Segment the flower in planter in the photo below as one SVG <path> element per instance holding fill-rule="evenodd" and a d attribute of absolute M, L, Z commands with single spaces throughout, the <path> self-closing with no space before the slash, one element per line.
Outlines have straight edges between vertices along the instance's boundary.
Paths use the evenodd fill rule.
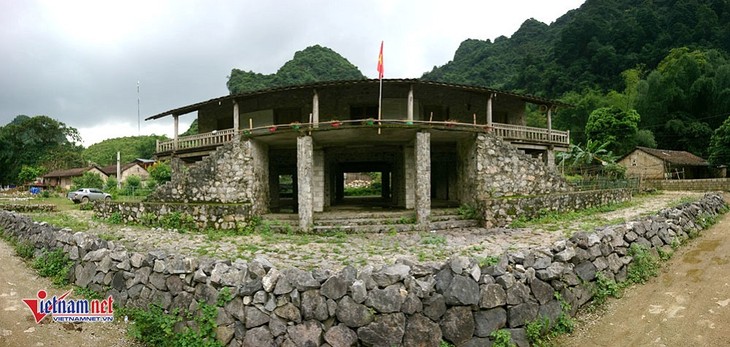
<path fill-rule="evenodd" d="M 251 131 L 249 130 L 243 130 L 242 134 L 246 136 L 250 136 L 251 135 Z"/>
<path fill-rule="evenodd" d="M 274 132 L 277 130 L 277 126 L 274 125 L 274 126 L 269 127 L 269 132 L 273 133 Z"/>
<path fill-rule="evenodd" d="M 336 128 L 342 125 L 342 123 L 338 120 L 331 120 L 330 122 L 331 126 Z"/>
<path fill-rule="evenodd" d="M 372 118 L 368 118 L 363 121 L 363 124 L 366 125 L 371 126 L 375 124 L 375 120 Z"/>
<path fill-rule="evenodd" d="M 291 128 L 295 130 L 299 130 L 301 127 L 301 123 L 295 121 L 290 124 Z"/>
<path fill-rule="evenodd" d="M 457 120 L 449 119 L 445 121 L 445 125 L 448 127 L 454 127 L 458 122 Z"/>

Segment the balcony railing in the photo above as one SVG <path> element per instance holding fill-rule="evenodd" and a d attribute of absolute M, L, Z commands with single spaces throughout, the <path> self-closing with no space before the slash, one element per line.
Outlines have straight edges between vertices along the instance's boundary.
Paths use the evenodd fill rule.
<path fill-rule="evenodd" d="M 378 120 L 370 120 L 370 126 L 396 127 L 401 126 L 426 126 L 442 128 L 452 128 L 460 130 L 466 130 L 475 129 L 491 131 L 498 137 L 511 141 L 523 141 L 529 143 L 542 144 L 569 145 L 569 132 L 556 130 L 498 123 L 493 123 L 491 129 L 483 124 L 460 123 L 439 121 L 428 121 Z M 232 141 L 237 133 L 233 129 L 222 130 L 194 135 L 179 137 L 176 144 L 175 140 L 157 141 L 156 152 L 160 153 L 209 147 L 219 146 Z M 275 125 L 241 130 L 237 132 L 249 136 L 270 133 L 278 129 L 285 130 L 313 129 L 313 124 L 299 124 L 295 125 Z M 321 122 L 316 126 L 320 129 L 335 128 L 341 126 L 363 125 L 364 120 L 347 120 L 338 122 L 336 126 L 331 122 Z"/>
<path fill-rule="evenodd" d="M 515 125 L 498 123 L 493 123 L 492 125 L 495 135 L 504 139 L 511 140 L 517 140 L 529 142 L 569 145 L 569 132 L 556 130 Z"/>

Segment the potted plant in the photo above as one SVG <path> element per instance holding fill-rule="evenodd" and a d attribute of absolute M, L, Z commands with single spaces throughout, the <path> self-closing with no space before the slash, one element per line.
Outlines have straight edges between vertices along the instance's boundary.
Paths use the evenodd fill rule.
<path fill-rule="evenodd" d="M 372 118 L 368 118 L 364 120 L 363 123 L 365 125 L 371 126 L 375 124 L 375 120 Z"/>
<path fill-rule="evenodd" d="M 342 124 L 342 122 L 336 119 L 334 119 L 330 121 L 330 125 L 335 128 L 337 128 L 341 126 Z"/>
<path fill-rule="evenodd" d="M 275 125 L 273 125 L 269 127 L 269 132 L 273 133 L 274 132 L 277 130 L 277 126 Z"/>
<path fill-rule="evenodd" d="M 445 121 L 445 125 L 450 128 L 454 127 L 458 121 L 453 119 L 449 119 Z"/>
<path fill-rule="evenodd" d="M 295 130 L 299 130 L 301 127 L 301 123 L 297 121 L 293 121 L 295 122 L 290 123 L 290 127 Z"/>

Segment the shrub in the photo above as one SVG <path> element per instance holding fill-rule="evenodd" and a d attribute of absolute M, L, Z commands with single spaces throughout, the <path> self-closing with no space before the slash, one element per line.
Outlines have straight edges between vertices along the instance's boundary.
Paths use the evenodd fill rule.
<path fill-rule="evenodd" d="M 659 264 L 658 260 L 649 253 L 646 248 L 635 243 L 630 246 L 629 255 L 633 257 L 633 259 L 628 268 L 628 280 L 632 283 L 645 283 L 649 278 L 657 276 Z"/>
<path fill-rule="evenodd" d="M 68 275 L 73 263 L 66 255 L 61 248 L 59 248 L 52 251 L 45 250 L 36 258 L 32 264 L 32 267 L 37 270 L 40 276 L 45 277 L 50 277 L 54 285 L 61 286 L 68 284 Z"/>

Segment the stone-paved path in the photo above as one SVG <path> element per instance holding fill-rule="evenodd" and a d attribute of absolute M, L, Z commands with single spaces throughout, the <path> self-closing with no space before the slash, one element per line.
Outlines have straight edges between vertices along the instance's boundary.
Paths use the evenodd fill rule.
<path fill-rule="evenodd" d="M 105 323 L 89 323 L 73 324 L 52 322 L 48 316 L 37 325 L 30 311 L 21 300 L 25 298 L 35 298 L 38 289 L 45 289 L 52 295 L 60 295 L 68 289 L 54 288 L 49 279 L 41 278 L 21 260 L 7 242 L 0 240 L 0 297 L 0 347 L 59 346 L 134 346 L 138 345 L 126 334 L 126 326 L 123 322 Z M 78 298 L 71 293 L 71 298 Z"/>
<path fill-rule="evenodd" d="M 611 300 L 604 314 L 600 317 L 584 316 L 580 329 L 571 336 L 561 338 L 557 345 L 565 346 L 730 346 L 730 261 L 730 213 L 724 215 L 716 225 L 703 232 L 702 236 L 686 245 L 665 264 L 660 275 L 646 284 L 633 287 L 620 300 Z M 730 194 L 724 194 L 725 201 L 730 201 Z"/>

